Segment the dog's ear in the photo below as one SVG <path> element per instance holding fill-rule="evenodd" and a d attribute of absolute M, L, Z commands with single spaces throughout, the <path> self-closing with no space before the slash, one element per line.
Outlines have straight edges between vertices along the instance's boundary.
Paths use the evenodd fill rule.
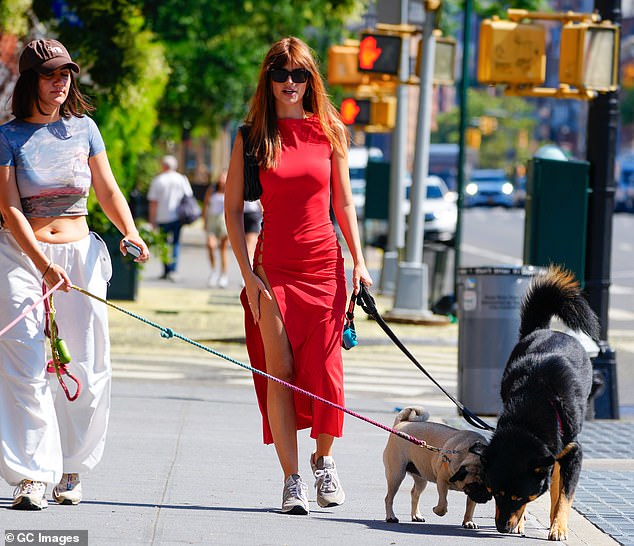
<path fill-rule="evenodd" d="M 471 453 L 480 456 L 481 458 L 483 454 L 486 447 L 486 445 L 480 441 L 476 441 L 469 449 L 468 451 Z"/>
<path fill-rule="evenodd" d="M 550 473 L 552 465 L 555 463 L 555 457 L 549 455 L 537 460 L 533 462 L 533 470 L 535 474 L 540 475 L 545 475 Z"/>
<path fill-rule="evenodd" d="M 458 470 L 449 480 L 450 484 L 451 483 L 464 480 L 468 475 L 468 472 L 465 466 L 463 464 Z"/>

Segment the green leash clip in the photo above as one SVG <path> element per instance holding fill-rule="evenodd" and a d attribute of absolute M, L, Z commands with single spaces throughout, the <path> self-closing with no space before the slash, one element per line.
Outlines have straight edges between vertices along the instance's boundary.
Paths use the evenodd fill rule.
<path fill-rule="evenodd" d="M 56 337 L 54 343 L 54 349 L 56 353 L 57 361 L 61 364 L 67 364 L 71 362 L 71 357 L 70 352 L 67 345 L 63 339 Z"/>

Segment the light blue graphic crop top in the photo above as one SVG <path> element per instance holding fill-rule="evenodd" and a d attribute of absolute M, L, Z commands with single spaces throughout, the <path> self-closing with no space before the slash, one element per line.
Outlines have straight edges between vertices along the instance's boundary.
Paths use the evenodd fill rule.
<path fill-rule="evenodd" d="M 26 217 L 81 216 L 87 214 L 87 200 L 91 184 L 91 173 L 87 159 L 105 150 L 105 146 L 99 130 L 93 120 L 87 116 L 80 117 L 71 116 L 48 124 L 29 123 L 23 120 L 14 119 L 0 127 L 0 166 L 14 166 L 23 212 Z"/>

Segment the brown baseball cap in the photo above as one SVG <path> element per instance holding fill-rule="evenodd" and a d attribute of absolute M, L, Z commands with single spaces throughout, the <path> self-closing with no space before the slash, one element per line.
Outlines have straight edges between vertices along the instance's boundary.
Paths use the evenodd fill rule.
<path fill-rule="evenodd" d="M 21 74 L 30 69 L 42 74 L 48 74 L 60 67 L 66 66 L 78 74 L 80 70 L 79 66 L 73 62 L 66 48 L 59 41 L 55 40 L 40 39 L 34 40 L 27 44 L 21 54 L 19 61 L 19 70 Z"/>

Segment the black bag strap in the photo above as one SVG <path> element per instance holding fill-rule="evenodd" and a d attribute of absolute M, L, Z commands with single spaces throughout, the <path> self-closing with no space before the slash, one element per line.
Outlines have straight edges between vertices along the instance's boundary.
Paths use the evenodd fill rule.
<path fill-rule="evenodd" d="M 259 199 L 262 193 L 262 189 L 259 177 L 259 166 L 250 141 L 250 136 L 251 126 L 244 124 L 239 127 L 242 137 L 243 142 L 244 182 L 244 199 L 247 201 L 255 201 Z"/>
<path fill-rule="evenodd" d="M 483 430 L 492 431 L 496 429 L 481 419 L 467 408 L 447 391 L 432 377 L 403 344 L 389 327 L 377 310 L 374 299 L 365 285 L 361 282 L 359 291 L 356 297 L 357 302 L 362 309 L 378 323 L 388 336 L 396 345 L 417 367 L 421 371 L 456 405 L 464 419 L 470 424 L 475 427 Z"/>

